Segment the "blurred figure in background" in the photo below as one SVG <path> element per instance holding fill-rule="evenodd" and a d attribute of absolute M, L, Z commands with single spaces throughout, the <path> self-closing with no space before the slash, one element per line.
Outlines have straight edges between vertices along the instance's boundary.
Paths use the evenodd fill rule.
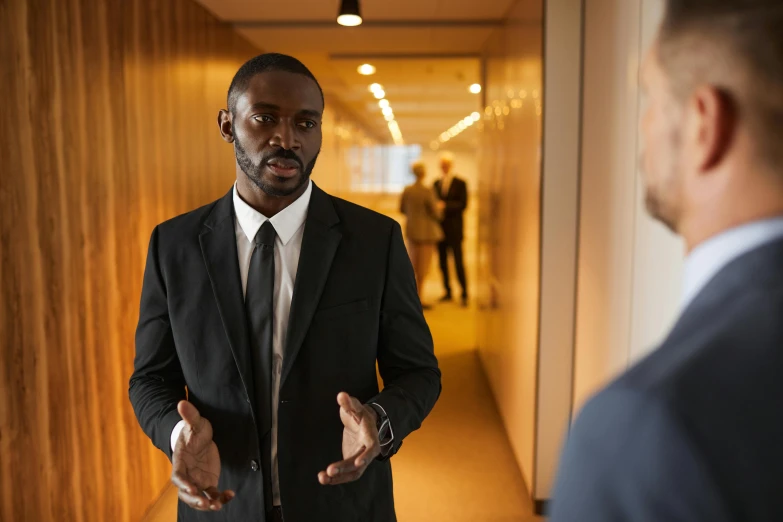
<path fill-rule="evenodd" d="M 443 238 L 440 222 L 443 216 L 444 203 L 438 200 L 433 190 L 425 185 L 426 169 L 424 163 L 420 161 L 412 164 L 412 171 L 417 180 L 405 189 L 401 198 L 400 212 L 406 216 L 406 233 L 409 254 L 413 265 L 419 295 L 424 310 L 432 307 L 423 303 L 423 285 L 429 270 L 436 247 Z"/>
<path fill-rule="evenodd" d="M 643 83 L 649 97 L 642 124 L 646 150 L 642 158 L 647 207 L 651 215 L 683 237 L 687 248 L 682 315 L 660 348 L 588 402 L 573 426 L 561 465 L 550 522 L 628 521 L 753 522 L 783 520 L 781 493 L 783 462 L 783 204 L 783 4 L 780 0 L 667 0 L 665 20 L 643 70 Z"/>
<path fill-rule="evenodd" d="M 444 204 L 444 213 L 442 221 L 443 239 L 439 244 L 439 258 L 443 279 L 445 294 L 440 301 L 448 301 L 452 299 L 448 262 L 448 252 L 451 251 L 454 258 L 455 265 L 462 292 L 461 297 L 463 306 L 467 306 L 468 300 L 467 284 L 464 265 L 462 244 L 464 236 L 464 222 L 463 215 L 467 206 L 468 195 L 466 182 L 453 174 L 454 156 L 447 152 L 441 155 L 440 164 L 443 175 L 441 179 L 435 182 L 434 189 L 437 196 Z"/>

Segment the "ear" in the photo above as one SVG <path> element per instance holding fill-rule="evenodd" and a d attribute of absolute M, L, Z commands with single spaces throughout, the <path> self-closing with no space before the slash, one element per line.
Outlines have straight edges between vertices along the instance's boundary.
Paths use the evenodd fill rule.
<path fill-rule="evenodd" d="M 723 161 L 729 153 L 732 145 L 737 123 L 737 111 L 732 97 L 714 86 L 702 86 L 695 90 L 692 97 L 691 106 L 691 123 L 689 136 L 695 155 L 696 166 L 701 173 L 711 170 Z"/>
<path fill-rule="evenodd" d="M 233 134 L 232 117 L 231 113 L 224 109 L 219 111 L 218 118 L 218 123 L 221 135 L 224 140 L 228 143 L 233 143 L 235 139 Z"/>

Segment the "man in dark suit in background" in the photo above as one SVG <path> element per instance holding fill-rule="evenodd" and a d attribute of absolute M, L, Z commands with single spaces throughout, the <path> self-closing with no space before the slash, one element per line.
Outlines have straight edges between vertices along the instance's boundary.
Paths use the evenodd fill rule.
<path fill-rule="evenodd" d="M 687 250 L 683 312 L 669 336 L 658 349 L 587 403 L 572 428 L 554 494 L 551 522 L 649 522 L 754 522 L 783 520 L 781 493 L 783 462 L 783 145 L 783 4 L 778 0 L 667 0 L 665 21 L 644 67 L 643 80 L 649 99 L 642 125 L 646 146 L 643 161 L 647 207 L 651 214 L 685 239 Z"/>
<path fill-rule="evenodd" d="M 324 193 L 309 180 L 322 143 L 323 92 L 310 71 L 295 58 L 267 53 L 242 65 L 229 88 L 228 109 L 220 111 L 218 122 L 222 138 L 235 147 L 237 181 L 222 199 L 157 226 L 152 234 L 143 285 L 136 341 L 135 369 L 130 381 L 130 399 L 144 432 L 172 461 L 172 481 L 179 489 L 179 521 L 395 521 L 390 458 L 433 408 L 440 392 L 440 374 L 399 226 L 393 220 Z M 379 394 L 376 361 L 385 386 Z"/>
<path fill-rule="evenodd" d="M 445 294 L 440 301 L 450 301 L 452 297 L 448 260 L 448 252 L 452 252 L 459 282 L 462 290 L 461 299 L 463 307 L 468 305 L 468 292 L 463 257 L 464 222 L 463 215 L 467 206 L 468 194 L 466 182 L 453 174 L 454 157 L 449 153 L 443 153 L 440 159 L 440 164 L 443 175 L 441 179 L 435 182 L 434 189 L 439 199 L 442 203 L 443 213 L 442 226 L 445 238 L 438 244 L 440 266 L 443 277 Z"/>

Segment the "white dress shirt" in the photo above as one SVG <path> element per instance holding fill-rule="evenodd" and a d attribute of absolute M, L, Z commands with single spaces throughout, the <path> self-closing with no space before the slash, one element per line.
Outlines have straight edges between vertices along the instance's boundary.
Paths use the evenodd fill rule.
<path fill-rule="evenodd" d="M 441 181 L 441 194 L 444 199 L 448 195 L 452 181 L 453 181 L 454 176 L 451 172 L 442 176 Z"/>
<path fill-rule="evenodd" d="M 763 245 L 774 241 L 783 237 L 783 216 L 774 218 L 758 221 L 731 229 L 706 241 L 693 250 L 685 261 L 682 306 L 683 310 L 721 269 L 740 256 Z"/>
<path fill-rule="evenodd" d="M 240 198 L 235 185 L 233 196 L 235 215 L 235 228 L 237 249 L 243 294 L 245 296 L 249 268 L 254 246 L 254 240 L 258 231 L 267 220 L 271 222 L 277 234 L 274 253 L 275 269 L 274 274 L 273 321 L 272 410 L 271 445 L 271 476 L 273 505 L 280 506 L 280 495 L 277 450 L 278 444 L 278 411 L 280 383 L 290 310 L 301 250 L 306 219 L 312 192 L 312 182 L 310 182 L 305 192 L 290 205 L 271 218 L 265 217 Z M 184 425 L 184 421 L 180 421 L 173 430 L 171 436 L 172 451 Z"/>

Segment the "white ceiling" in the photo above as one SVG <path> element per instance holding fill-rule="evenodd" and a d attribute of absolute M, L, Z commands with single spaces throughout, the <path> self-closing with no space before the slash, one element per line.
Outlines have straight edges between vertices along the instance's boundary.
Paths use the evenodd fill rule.
<path fill-rule="evenodd" d="M 346 28 L 335 24 L 340 0 L 196 0 L 223 21 L 234 23 L 237 31 L 264 52 L 279 52 L 296 56 L 313 71 L 330 99 L 334 97 L 378 136 L 390 138 L 386 122 L 368 86 L 375 81 L 383 85 L 406 143 L 418 143 L 427 146 L 442 133 L 474 111 L 480 111 L 481 97 L 467 91 L 470 84 L 480 82 L 480 55 L 487 41 L 516 0 L 360 0 L 364 24 L 356 28 Z M 475 145 L 475 131 L 469 129 L 450 143 Z M 374 76 L 360 76 L 356 68 L 363 63 L 371 63 L 378 69 Z M 540 19 L 540 9 L 531 9 L 531 16 Z"/>

